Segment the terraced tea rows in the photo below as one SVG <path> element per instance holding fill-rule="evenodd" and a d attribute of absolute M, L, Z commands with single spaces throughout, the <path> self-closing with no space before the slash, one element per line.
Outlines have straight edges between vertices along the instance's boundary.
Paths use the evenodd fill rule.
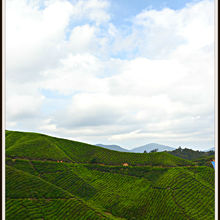
<path fill-rule="evenodd" d="M 37 159 L 58 160 L 71 161 L 65 154 L 62 150 L 57 147 L 54 143 L 50 142 L 47 138 L 43 137 L 39 137 L 32 140 L 16 143 L 10 147 L 6 150 L 7 154 L 11 156 L 12 157 L 22 157 L 32 159 L 30 158 Z"/>
<path fill-rule="evenodd" d="M 210 187 L 211 186 L 203 181 L 202 182 L 194 176 L 192 172 L 189 172 L 189 169 L 179 168 L 175 168 L 169 170 L 166 175 L 163 175 L 161 179 L 158 180 L 157 184 L 161 187 L 170 188 L 172 191 L 172 195 L 175 201 L 182 209 L 187 215 L 192 217 L 196 219 L 214 219 L 214 186 Z M 210 179 L 212 177 L 214 180 L 214 175 L 210 175 Z M 213 209 L 208 208 L 213 206 Z M 203 168 L 206 169 L 206 167 Z"/>
<path fill-rule="evenodd" d="M 166 166 L 170 167 L 175 166 L 180 166 L 193 165 L 194 163 L 174 156 L 169 154 L 165 152 L 159 152 L 146 154 L 142 153 L 133 153 L 113 151 L 103 148 L 79 142 L 56 138 L 40 134 L 23 132 L 25 134 L 24 137 L 21 136 L 22 132 L 7 131 L 6 144 L 6 156 L 13 158 L 19 158 L 49 160 L 57 161 L 57 160 L 61 161 L 84 163 L 93 163 L 113 165 L 120 165 L 124 163 L 128 163 L 130 165 L 135 165 Z"/>
<path fill-rule="evenodd" d="M 65 219 L 88 220 L 92 219 L 96 220 L 113 219 L 119 219 L 99 212 L 92 209 L 81 202 L 73 198 L 68 199 L 12 199 L 8 199 L 6 202 L 6 219 L 11 220 L 20 219 L 24 220 L 35 219 L 44 219 L 46 220 L 51 219 L 56 220 L 56 219 L 60 220 Z"/>
<path fill-rule="evenodd" d="M 51 182 L 43 180 L 43 179 L 38 177 L 9 166 L 6 167 L 7 172 L 6 195 L 7 200 L 6 205 L 6 213 L 7 219 L 33 219 L 37 218 L 50 219 L 73 219 L 116 219 L 108 215 L 108 217 L 103 213 L 96 208 L 92 208 L 81 199 L 72 194 L 63 187 L 59 187 Z"/>
<path fill-rule="evenodd" d="M 147 179 L 153 182 L 156 181 L 159 176 L 168 170 L 168 168 L 163 168 L 148 166 L 144 166 L 140 167 L 136 166 L 130 166 L 126 167 L 118 166 L 103 166 L 90 164 L 86 164 L 85 167 L 91 170 L 96 170 L 104 172 L 117 173 L 125 175 L 133 176 L 138 177 L 142 177 Z"/>
<path fill-rule="evenodd" d="M 190 172 L 190 168 L 162 168 L 165 170 L 157 175 L 157 179 L 148 178 L 146 174 L 141 178 L 123 174 L 87 169 L 88 165 L 78 165 L 61 163 L 56 171 L 56 162 L 46 162 L 32 161 L 35 170 L 39 173 L 41 178 L 57 187 L 71 194 L 64 197 L 71 197 L 73 195 L 79 198 L 87 200 L 91 205 L 105 212 L 112 213 L 114 216 L 129 219 L 156 219 L 160 216 L 165 216 L 164 219 L 177 219 L 214 219 L 214 191 L 211 187 L 210 183 L 204 185 L 196 180 L 194 172 Z M 33 197 L 38 198 L 38 194 L 35 193 Z M 47 198 L 47 195 L 43 194 L 43 198 Z M 38 183 L 37 188 L 42 188 Z M 113 167 L 107 167 L 110 171 Z M 100 170 L 104 167 L 100 165 Z M 143 167 L 137 167 L 143 170 Z M 149 175 L 153 174 L 148 171 Z M 16 161 L 10 163 L 16 163 Z M 126 169 L 122 167 L 120 169 Z M 20 187 L 22 191 L 24 190 Z"/>
<path fill-rule="evenodd" d="M 71 194 L 59 188 L 48 182 L 44 181 L 38 177 L 37 177 L 25 172 L 9 166 L 6 166 L 6 197 L 9 198 L 62 198 L 70 198 Z"/>
<path fill-rule="evenodd" d="M 20 154 L 22 150 L 19 151 L 19 157 L 15 155 L 8 155 L 6 162 L 7 166 L 6 179 L 6 213 L 7 219 L 84 219 L 92 220 L 97 219 L 159 220 L 185 220 L 189 219 L 196 220 L 214 220 L 214 169 L 210 167 L 200 166 L 190 166 L 190 162 L 182 160 L 171 155 L 168 158 L 166 153 L 139 154 L 118 152 L 117 158 L 112 158 L 117 152 L 93 146 L 71 141 L 67 141 L 62 139 L 56 139 L 42 135 L 43 138 L 48 138 L 46 144 L 38 148 L 37 143 L 35 146 L 37 151 L 49 143 L 61 150 L 50 153 L 50 160 L 45 159 L 42 152 L 38 153 L 31 157 L 31 153 L 34 148 L 30 146 L 30 152 L 26 143 L 25 146 L 25 156 Z M 8 152 L 20 146 L 26 137 L 30 138 L 32 134 L 26 134 L 23 138 L 20 134 L 8 132 L 6 137 L 10 137 Z M 89 160 L 95 156 L 101 159 L 102 164 L 91 164 Z M 60 158 L 60 152 L 67 158 L 63 162 L 54 158 Z M 122 166 L 122 161 L 130 163 L 128 167 Z M 35 141 L 40 137 L 34 134 L 32 135 Z M 42 156 L 35 159 L 37 154 Z M 139 166 L 131 166 L 131 164 L 137 165 Z M 53 153 L 57 156 L 53 157 Z M 119 154 L 122 154 L 121 159 Z"/>

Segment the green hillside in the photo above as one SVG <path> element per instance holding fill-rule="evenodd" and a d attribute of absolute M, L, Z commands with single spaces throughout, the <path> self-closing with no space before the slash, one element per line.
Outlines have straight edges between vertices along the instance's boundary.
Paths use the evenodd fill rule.
<path fill-rule="evenodd" d="M 54 161 L 61 160 L 68 162 L 88 163 L 92 163 L 114 165 L 120 165 L 124 163 L 128 163 L 130 165 L 141 165 L 164 166 L 178 166 L 193 165 L 194 163 L 190 161 L 179 158 L 164 152 L 158 152 L 146 154 L 142 153 L 134 153 L 122 152 L 114 151 L 99 147 L 75 141 L 68 140 L 35 133 L 8 131 L 6 133 L 6 156 L 14 158 L 38 159 L 43 160 L 50 160 Z"/>
<path fill-rule="evenodd" d="M 208 156 L 203 156 L 192 161 L 195 163 L 199 165 L 200 166 L 206 166 L 213 167 L 211 163 L 209 162 L 215 159 L 215 155 L 212 155 Z"/>
<path fill-rule="evenodd" d="M 73 219 L 86 220 L 101 219 L 156 220 L 160 219 L 175 220 L 184 219 L 203 220 L 214 220 L 214 168 L 206 166 L 196 166 L 193 162 L 179 158 L 164 152 L 158 153 L 139 154 L 113 151 L 83 143 L 61 139 L 39 134 L 22 132 L 6 131 L 6 219 Z M 126 162 L 129 166 L 121 166 Z M 56 160 L 63 160 L 62 164 Z"/>
<path fill-rule="evenodd" d="M 213 157 L 214 159 L 215 153 L 214 151 L 203 152 L 203 151 L 194 150 L 186 148 L 182 149 L 184 148 L 179 147 L 179 148 L 172 151 L 167 151 L 172 155 L 177 156 L 184 159 L 191 160 L 196 160 L 200 158 L 207 157 L 207 158 L 209 157 Z"/>

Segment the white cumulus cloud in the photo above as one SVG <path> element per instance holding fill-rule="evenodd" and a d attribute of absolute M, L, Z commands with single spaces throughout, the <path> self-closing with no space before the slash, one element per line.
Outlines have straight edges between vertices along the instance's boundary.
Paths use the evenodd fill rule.
<path fill-rule="evenodd" d="M 64 0 L 48 1 L 44 2 L 40 1 L 10 0 L 6 5 L 6 97 L 7 129 L 32 130 L 92 143 L 116 143 L 128 148 L 151 142 L 157 142 L 169 145 L 208 148 L 213 146 L 214 140 L 214 1 L 205 0 L 187 4 L 184 8 L 177 10 L 166 8 L 161 10 L 145 9 L 131 19 L 129 26 L 124 27 L 111 23 L 111 15 L 109 11 L 112 2 L 105 0 L 68 1 Z"/>

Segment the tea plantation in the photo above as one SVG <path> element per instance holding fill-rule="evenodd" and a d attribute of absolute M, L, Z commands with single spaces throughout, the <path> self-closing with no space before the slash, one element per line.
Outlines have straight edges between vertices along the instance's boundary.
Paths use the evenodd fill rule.
<path fill-rule="evenodd" d="M 60 219 L 99 220 L 103 219 L 154 220 L 183 220 L 187 219 L 194 220 L 213 220 L 215 209 L 214 198 L 215 194 L 214 181 L 214 168 L 207 166 L 200 166 L 195 162 L 182 159 L 164 152 L 146 153 L 136 153 L 118 152 L 87 144 L 48 136 L 42 134 L 23 132 L 6 131 L 6 219 L 18 220 L 27 219 Z M 123 163 L 128 163 L 128 166 L 123 166 Z"/>

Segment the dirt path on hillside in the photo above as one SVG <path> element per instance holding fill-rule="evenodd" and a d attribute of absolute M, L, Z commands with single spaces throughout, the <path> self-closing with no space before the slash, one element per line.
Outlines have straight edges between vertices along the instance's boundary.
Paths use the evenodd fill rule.
<path fill-rule="evenodd" d="M 76 163 L 81 164 L 88 164 L 92 165 L 107 166 L 120 166 L 124 167 L 123 164 L 110 164 L 96 163 L 82 162 L 66 161 L 51 159 L 47 159 L 31 158 L 25 157 L 9 156 L 5 156 L 11 159 L 16 159 L 32 161 L 48 162 L 67 163 L 72 164 Z M 164 166 L 158 165 L 160 166 L 147 165 L 143 165 L 140 164 L 136 165 L 130 165 L 126 166 L 126 168 L 130 166 L 131 167 L 152 167 L 165 168 L 182 167 L 197 167 L 197 165 L 189 165 L 173 166 Z"/>

